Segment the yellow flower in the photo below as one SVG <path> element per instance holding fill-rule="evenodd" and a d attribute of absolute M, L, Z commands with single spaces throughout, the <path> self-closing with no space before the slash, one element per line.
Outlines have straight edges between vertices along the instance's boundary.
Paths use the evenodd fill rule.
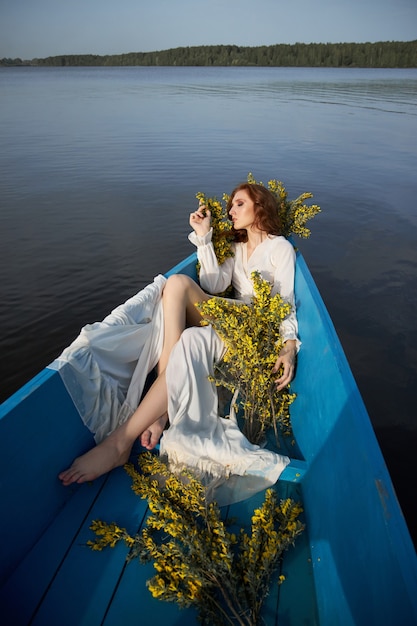
<path fill-rule="evenodd" d="M 267 594 L 272 575 L 277 573 L 282 553 L 291 546 L 305 527 L 298 518 L 303 510 L 301 504 L 285 498 L 278 505 L 276 491 L 266 490 L 263 504 L 254 510 L 249 530 L 240 529 L 239 534 L 229 533 L 216 502 L 206 502 L 204 486 L 190 470 L 185 469 L 174 474 L 160 458 L 150 453 L 140 455 L 138 471 L 131 463 L 124 466 L 132 481 L 132 489 L 138 496 L 147 500 L 151 514 L 146 519 L 145 527 L 133 537 L 121 526 L 94 520 L 91 526 L 96 538 L 86 543 L 93 550 L 99 551 L 123 541 L 129 549 L 128 559 L 137 558 L 144 562 L 152 562 L 156 573 L 147 583 L 150 593 L 161 600 L 177 602 L 181 608 L 195 604 L 202 622 L 209 623 L 219 618 L 219 606 L 228 623 L 232 623 L 237 615 L 248 615 L 248 623 L 259 623 L 262 603 Z M 295 397 L 294 393 L 276 391 L 272 369 L 281 346 L 280 324 L 291 311 L 291 306 L 280 297 L 271 295 L 271 285 L 262 279 L 258 272 L 252 275 L 254 296 L 250 305 L 214 298 L 198 306 L 207 320 L 224 340 L 227 349 L 222 361 L 216 364 L 215 375 L 209 380 L 237 395 L 234 405 L 235 411 L 243 414 L 248 433 L 255 439 L 263 434 L 266 428 L 280 426 L 285 435 L 291 433 L 289 408 Z M 284 186 L 279 180 L 268 181 L 268 187 L 277 198 L 285 234 L 292 232 L 306 237 L 309 233 L 304 223 L 320 210 L 316 205 L 308 207 L 305 203 L 312 194 L 303 194 L 290 203 Z M 197 194 L 212 212 L 214 234 L 213 241 L 219 264 L 232 254 L 231 241 L 221 235 L 232 227 L 222 204 L 216 199 Z M 277 578 L 280 585 L 286 578 L 281 573 Z M 248 181 L 255 183 L 253 176 L 249 174 Z M 228 203 L 225 194 L 222 201 Z"/>
<path fill-rule="evenodd" d="M 276 198 L 282 226 L 282 234 L 286 237 L 295 234 L 303 238 L 310 237 L 310 230 L 306 227 L 305 223 L 321 211 L 318 205 L 308 205 L 304 202 L 313 197 L 310 192 L 303 193 L 294 200 L 290 201 L 286 199 L 288 195 L 283 182 L 273 179 L 268 182 L 267 187 Z M 220 264 L 233 255 L 231 237 L 225 237 L 223 233 L 231 231 L 232 226 L 226 208 L 229 197 L 227 194 L 223 194 L 224 205 L 216 198 L 207 197 L 204 193 L 198 192 L 195 197 L 211 211 L 213 232 L 213 244 L 217 259 Z M 250 172 L 246 180 L 251 184 L 258 184 L 264 186 L 262 182 L 257 182 Z"/>
<path fill-rule="evenodd" d="M 222 386 L 233 392 L 238 389 L 239 393 L 236 411 L 240 406 L 244 422 L 244 432 L 253 443 L 257 443 L 263 439 L 265 431 L 270 427 L 279 424 L 284 435 L 291 434 L 289 408 L 296 396 L 285 391 L 277 392 L 274 380 L 277 376 L 271 373 L 282 344 L 280 329 L 281 322 L 291 311 L 291 305 L 278 294 L 272 297 L 270 284 L 262 278 L 259 272 L 253 272 L 254 295 L 250 305 L 235 302 L 216 297 L 197 305 L 205 320 L 212 325 L 226 345 L 226 351 L 221 362 L 216 363 L 214 381 L 217 386 Z"/>

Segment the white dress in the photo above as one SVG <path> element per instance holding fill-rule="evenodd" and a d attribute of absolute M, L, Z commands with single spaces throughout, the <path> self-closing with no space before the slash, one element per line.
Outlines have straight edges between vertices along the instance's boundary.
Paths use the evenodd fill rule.
<path fill-rule="evenodd" d="M 275 483 L 282 471 L 289 462 L 288 458 L 250 443 L 240 431 L 235 420 L 219 416 L 217 390 L 207 377 L 213 370 L 213 363 L 222 355 L 224 344 L 211 327 L 187 329 L 171 353 L 166 373 L 168 393 L 168 410 L 170 426 L 161 439 L 160 450 L 174 470 L 185 465 L 198 471 L 207 484 L 210 496 L 223 505 L 241 500 Z M 93 434 L 97 444 L 134 412 L 140 400 L 147 376 L 158 362 L 163 342 L 163 313 L 161 297 L 166 280 L 161 274 L 148 286 L 115 310 L 102 321 L 85 326 L 78 337 L 49 367 L 58 370 L 84 422 Z M 238 298 L 248 303 L 254 292 L 249 274 L 256 269 L 273 285 L 273 293 L 279 293 L 293 304 L 295 255 L 292 245 L 283 237 L 269 237 L 255 249 L 248 261 L 246 257 L 246 244 L 235 244 L 235 255 L 219 267 L 213 249 L 210 232 L 205 238 L 199 238 L 193 233 L 188 237 L 196 246 L 201 267 L 200 280 L 202 288 L 211 293 L 222 292 L 232 282 Z M 293 313 L 282 323 L 281 332 L 284 339 L 297 339 L 297 318 Z"/>
<path fill-rule="evenodd" d="M 219 415 L 218 400 L 216 388 L 208 379 L 209 374 L 213 374 L 213 363 L 220 358 L 225 345 L 210 326 L 200 328 L 190 328 L 185 331 L 171 353 L 166 373 L 168 393 L 168 411 L 170 426 L 161 439 L 160 449 L 172 468 L 185 466 L 195 468 L 208 486 L 210 499 L 214 499 L 221 505 L 239 501 L 275 483 L 281 473 L 289 462 L 287 457 L 251 444 L 241 432 L 233 416 L 226 418 Z M 259 245 L 248 260 L 246 243 L 239 243 L 234 246 L 234 256 L 219 267 L 214 252 L 210 233 L 205 237 L 201 238 L 192 233 L 189 238 L 197 247 L 200 264 L 200 284 L 209 293 L 223 292 L 232 282 L 238 299 L 249 302 L 253 294 L 253 286 L 250 277 L 252 271 L 257 270 L 273 285 L 273 294 L 278 292 L 293 304 L 294 292 L 295 253 L 292 246 L 284 237 L 270 236 Z M 297 318 L 293 313 L 282 323 L 281 332 L 284 339 L 297 339 Z"/>
<path fill-rule="evenodd" d="M 247 243 L 238 243 L 233 245 L 234 256 L 227 259 L 219 267 L 212 243 L 212 229 L 205 237 L 199 237 L 193 232 L 189 235 L 189 239 L 197 248 L 197 253 L 200 264 L 200 282 L 202 289 L 211 294 L 223 293 L 231 283 L 234 287 L 235 297 L 239 300 L 249 303 L 253 295 L 253 285 L 251 279 L 252 272 L 256 270 L 272 285 L 272 296 L 278 293 L 293 306 L 293 311 L 282 323 L 280 331 L 284 341 L 291 339 L 296 340 L 299 348 L 297 319 L 295 313 L 294 289 L 295 267 L 295 252 L 291 243 L 282 236 L 270 235 L 256 248 L 247 260 Z"/>
<path fill-rule="evenodd" d="M 163 343 L 163 311 L 161 297 L 166 280 L 164 276 L 158 275 L 153 282 L 114 310 L 102 321 L 84 326 L 78 336 L 49 367 L 58 371 L 84 423 L 94 435 L 95 440 L 98 444 L 119 425 L 128 419 L 137 408 L 144 388 L 147 376 L 158 363 Z"/>

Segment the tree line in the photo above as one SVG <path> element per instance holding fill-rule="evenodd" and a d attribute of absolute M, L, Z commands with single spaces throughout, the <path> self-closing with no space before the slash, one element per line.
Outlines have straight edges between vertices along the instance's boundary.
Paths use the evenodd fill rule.
<path fill-rule="evenodd" d="M 409 42 L 343 43 L 278 44 L 267 46 L 245 47 L 234 45 L 223 45 L 183 47 L 151 52 L 137 52 L 115 55 L 60 55 L 23 61 L 19 59 L 1 59 L 0 65 L 62 66 L 234 66 L 309 67 L 353 67 L 386 68 L 417 68 L 417 40 Z"/>

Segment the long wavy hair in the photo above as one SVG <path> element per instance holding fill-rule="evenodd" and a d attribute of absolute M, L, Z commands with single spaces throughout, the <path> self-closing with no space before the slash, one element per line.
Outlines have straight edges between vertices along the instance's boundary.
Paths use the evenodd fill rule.
<path fill-rule="evenodd" d="M 242 183 L 233 190 L 229 198 L 227 205 L 227 211 L 231 211 L 234 196 L 240 191 L 246 191 L 254 204 L 255 217 L 254 222 L 255 227 L 269 234 L 278 235 L 282 235 L 282 226 L 279 214 L 279 208 L 278 203 L 274 195 L 266 188 L 259 184 L 247 183 Z M 226 234 L 232 237 L 235 242 L 246 242 L 248 238 L 246 230 L 239 230 L 233 228 Z"/>

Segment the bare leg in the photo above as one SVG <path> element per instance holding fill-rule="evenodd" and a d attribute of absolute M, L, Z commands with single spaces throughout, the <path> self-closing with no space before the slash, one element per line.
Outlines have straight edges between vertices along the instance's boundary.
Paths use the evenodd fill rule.
<path fill-rule="evenodd" d="M 207 295 L 190 277 L 180 274 L 169 276 L 163 292 L 162 300 L 164 315 L 164 342 L 158 366 L 158 372 L 160 373 L 165 370 L 171 351 L 173 347 L 180 337 L 184 329 L 188 326 L 200 326 L 201 315 L 195 306 L 197 302 L 208 300 L 211 296 Z"/>
<path fill-rule="evenodd" d="M 124 464 L 128 459 L 133 443 L 141 434 L 148 450 L 152 449 L 159 440 L 167 420 L 167 393 L 165 379 L 165 369 L 172 349 L 187 325 L 199 325 L 201 317 L 195 306 L 196 302 L 206 300 L 210 297 L 190 278 L 184 275 L 174 275 L 169 277 L 165 286 L 162 297 L 164 312 L 164 343 L 158 367 L 158 377 L 146 395 L 133 415 L 97 446 L 80 457 L 76 458 L 70 468 L 60 473 L 59 477 L 65 486 L 75 482 L 80 483 L 92 480 L 116 467 Z"/>
<path fill-rule="evenodd" d="M 192 279 L 185 275 L 180 274 L 169 277 L 163 291 L 162 300 L 164 315 L 164 344 L 158 366 L 159 374 L 164 371 L 168 362 L 169 356 L 173 347 L 180 337 L 184 329 L 188 326 L 198 326 L 202 317 L 194 304 L 210 298 Z M 167 423 L 168 415 L 161 415 L 158 420 L 143 432 L 141 436 L 141 445 L 149 450 L 153 449 L 157 444 Z"/>
<path fill-rule="evenodd" d="M 59 474 L 59 478 L 65 486 L 74 483 L 81 483 L 93 480 L 106 473 L 112 469 L 127 462 L 133 444 L 137 438 L 142 433 L 161 416 L 167 413 L 167 392 L 165 378 L 165 371 L 158 376 L 158 377 L 133 415 L 108 436 L 104 441 L 83 455 L 75 459 L 71 467 Z"/>

